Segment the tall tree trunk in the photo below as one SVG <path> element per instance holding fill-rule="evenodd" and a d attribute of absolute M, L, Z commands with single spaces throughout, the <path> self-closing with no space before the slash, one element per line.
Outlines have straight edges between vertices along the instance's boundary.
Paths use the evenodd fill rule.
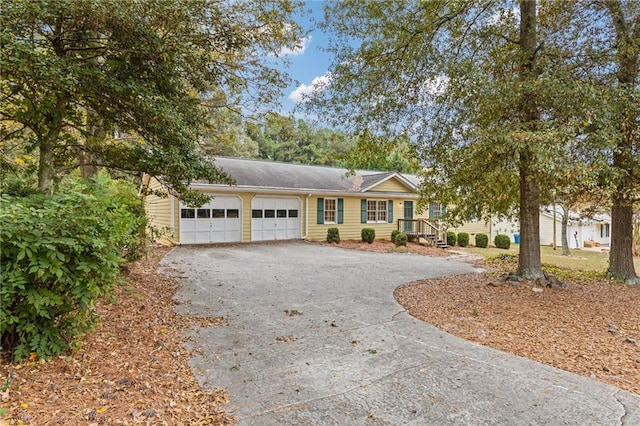
<path fill-rule="evenodd" d="M 53 155 L 55 140 L 51 140 L 47 136 L 39 145 L 38 181 L 38 189 L 45 191 L 49 190 L 51 185 L 54 173 L 54 167 L 53 163 L 54 157 Z"/>
<path fill-rule="evenodd" d="M 632 205 L 623 205 L 623 202 L 614 202 L 612 213 L 612 223 L 611 246 L 609 262 L 609 274 L 615 278 L 622 280 L 630 284 L 637 284 L 639 281 L 635 272 L 632 253 L 633 247 L 633 225 L 632 227 L 633 214 Z M 618 232 L 614 231 L 619 228 Z"/>
<path fill-rule="evenodd" d="M 539 217 L 540 207 L 540 191 L 538 178 L 535 172 L 531 167 L 534 157 L 529 147 L 525 146 L 519 152 L 520 207 L 519 214 L 521 233 L 521 238 L 518 269 L 518 275 L 529 279 L 544 279 L 541 262 L 540 251 Z M 521 69 L 519 78 L 524 82 L 536 78 L 535 57 L 537 48 L 536 21 L 536 1 L 520 0 L 520 33 Z M 524 126 L 528 132 L 536 132 L 539 115 L 535 94 L 524 92 L 522 96 L 521 113 Z"/>
<path fill-rule="evenodd" d="M 617 184 L 613 194 L 611 247 L 609 262 L 609 274 L 613 277 L 631 284 L 636 284 L 640 281 L 636 273 L 633 262 L 633 214 L 632 189 L 635 179 L 638 179 L 638 163 L 633 154 L 634 137 L 638 124 L 638 110 L 633 98 L 639 69 L 640 43 L 640 18 L 636 15 L 635 24 L 629 27 L 620 0 L 610 0 L 605 2 L 607 8 L 611 16 L 616 36 L 617 53 L 616 57 L 618 70 L 617 77 L 619 84 L 618 100 L 617 105 L 620 110 L 617 144 L 613 160 L 613 167 L 621 172 L 622 176 Z"/>
<path fill-rule="evenodd" d="M 570 252 L 568 238 L 568 221 L 569 209 L 564 206 L 561 206 L 563 212 L 561 230 L 562 254 L 564 256 L 569 256 Z"/>
<path fill-rule="evenodd" d="M 54 163 L 54 151 L 58 138 L 63 127 L 63 119 L 67 106 L 67 100 L 63 97 L 59 97 L 56 103 L 56 107 L 51 112 L 51 117 L 46 124 L 48 131 L 39 141 L 38 145 L 39 151 L 38 176 L 38 189 L 45 191 L 49 191 L 54 175 L 55 170 Z"/>
<path fill-rule="evenodd" d="M 530 279 L 544 279 L 544 274 L 542 270 L 540 250 L 539 212 L 540 207 L 539 198 L 540 191 L 537 177 L 530 170 L 531 159 L 527 152 L 520 154 L 520 206 L 519 215 L 521 236 L 520 245 L 518 270 L 517 274 L 522 277 Z"/>
<path fill-rule="evenodd" d="M 98 172 L 98 167 L 95 163 L 96 159 L 92 149 L 93 146 L 99 146 L 104 142 L 106 134 L 105 130 L 100 125 L 88 124 L 88 130 L 90 134 L 87 139 L 84 145 L 79 148 L 78 153 L 78 164 L 80 168 L 82 178 L 86 180 L 92 179 Z"/>

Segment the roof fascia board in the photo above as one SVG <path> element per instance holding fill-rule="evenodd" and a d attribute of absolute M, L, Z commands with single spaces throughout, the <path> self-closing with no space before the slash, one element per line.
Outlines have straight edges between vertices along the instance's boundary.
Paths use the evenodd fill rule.
<path fill-rule="evenodd" d="M 361 198 L 375 195 L 376 198 L 386 197 L 420 198 L 418 194 L 411 192 L 404 193 L 394 192 L 385 192 L 365 193 L 358 191 L 337 191 L 299 188 L 265 187 L 243 186 L 234 186 L 215 184 L 191 184 L 190 187 L 194 189 L 222 192 L 239 193 L 287 193 L 323 195 L 336 195 L 351 196 Z"/>
<path fill-rule="evenodd" d="M 382 180 L 362 189 L 361 192 L 365 192 L 370 190 L 383 183 L 395 177 L 401 183 L 413 191 L 417 190 L 418 188 L 400 174 L 396 172 L 393 173 Z"/>

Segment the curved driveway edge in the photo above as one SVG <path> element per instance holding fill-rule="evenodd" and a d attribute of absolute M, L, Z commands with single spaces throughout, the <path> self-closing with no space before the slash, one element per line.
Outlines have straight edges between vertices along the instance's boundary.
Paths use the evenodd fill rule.
<path fill-rule="evenodd" d="M 231 400 L 227 410 L 243 424 L 272 425 L 416 424 L 531 425 L 593 425 L 640 424 L 640 396 L 573 374 L 457 338 L 409 316 L 395 300 L 392 291 L 399 285 L 418 279 L 471 272 L 474 266 L 448 258 L 433 258 L 409 254 L 364 252 L 301 242 L 292 243 L 174 248 L 161 262 L 167 274 L 174 268 L 184 280 L 177 295 L 179 313 L 186 315 L 224 316 L 227 321 L 223 326 L 195 328 L 189 335 L 191 344 L 199 355 L 189 361 L 202 388 L 226 387 Z"/>

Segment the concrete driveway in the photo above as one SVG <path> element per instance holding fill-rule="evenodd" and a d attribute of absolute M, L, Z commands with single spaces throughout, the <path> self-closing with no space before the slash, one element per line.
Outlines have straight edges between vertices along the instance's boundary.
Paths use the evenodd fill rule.
<path fill-rule="evenodd" d="M 393 297 L 393 288 L 413 280 L 474 271 L 470 264 L 444 258 L 430 258 L 411 254 L 362 252 L 301 242 L 290 243 L 209 247 L 177 247 L 162 261 L 168 274 L 172 268 L 185 278 L 177 297 L 182 315 L 225 316 L 227 325 L 193 329 L 190 342 L 199 355 L 189 362 L 203 388 L 227 388 L 231 401 L 226 410 L 238 418 L 239 424 L 274 425 L 292 424 L 327 425 L 363 424 L 586 425 L 640 425 L 640 396 L 607 385 L 454 337 L 408 315 Z"/>

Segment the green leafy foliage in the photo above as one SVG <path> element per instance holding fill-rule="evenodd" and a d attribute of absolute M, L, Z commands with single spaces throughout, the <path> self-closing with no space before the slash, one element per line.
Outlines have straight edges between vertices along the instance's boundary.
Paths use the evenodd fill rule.
<path fill-rule="evenodd" d="M 416 144 L 423 165 L 421 193 L 424 199 L 437 199 L 452 207 L 447 213 L 447 221 L 454 225 L 472 216 L 485 219 L 519 210 L 521 229 L 526 233 L 533 231 L 541 203 L 548 202 L 552 193 L 570 201 L 576 193 L 593 194 L 594 181 L 611 193 L 612 216 L 617 224 L 612 233 L 611 267 L 620 277 L 635 278 L 629 243 L 632 204 L 638 200 L 640 105 L 639 100 L 640 4 L 636 1 L 579 2 L 546 2 L 533 0 L 517 2 L 429 1 L 363 1 L 328 2 L 324 25 L 331 37 L 328 49 L 335 57 L 330 68 L 331 84 L 315 92 L 307 107 L 358 134 L 373 134 L 383 142 L 402 135 Z M 523 236 L 518 274 L 531 278 L 543 277 L 538 232 Z"/>
<path fill-rule="evenodd" d="M 396 246 L 406 246 L 408 241 L 408 237 L 406 233 L 402 232 L 401 232 L 397 234 L 394 240 L 393 240 Z"/>
<path fill-rule="evenodd" d="M 20 139 L 37 158 L 38 187 L 46 191 L 61 176 L 80 165 L 108 167 L 117 170 L 161 176 L 166 184 L 179 192 L 188 192 L 188 183 L 196 178 L 221 183 L 229 178 L 215 168 L 198 150 L 201 137 L 210 124 L 210 111 L 237 107 L 260 108 L 277 103 L 280 92 L 289 85 L 289 79 L 278 63 L 283 49 L 295 50 L 301 37 L 301 29 L 291 18 L 299 3 L 289 1 L 255 0 L 237 2 L 177 1 L 58 0 L 52 1 L 4 0 L 0 17 L 0 43 L 3 53 L 0 57 L 0 115 L 3 121 L 0 136 L 1 140 Z"/>
<path fill-rule="evenodd" d="M 446 233 L 446 237 L 447 245 L 451 246 L 455 246 L 457 241 L 457 237 L 455 232 L 451 231 L 449 231 Z"/>
<path fill-rule="evenodd" d="M 375 229 L 370 227 L 366 227 L 361 229 L 361 237 L 363 242 L 366 242 L 370 244 L 374 242 L 376 234 L 375 233 Z"/>
<path fill-rule="evenodd" d="M 96 300 L 108 294 L 118 281 L 120 265 L 123 261 L 122 252 L 131 257 L 139 254 L 143 245 L 141 232 L 146 224 L 141 202 L 129 188 L 100 175 L 94 183 L 87 184 L 75 179 L 68 179 L 63 184 L 65 191 L 52 195 L 37 194 L 24 197 L 2 195 L 0 215 L 0 241 L 2 249 L 0 256 L 0 282 L 0 341 L 3 348 L 12 351 L 15 359 L 22 359 L 35 351 L 41 358 L 58 354 L 69 348 L 75 337 L 91 326 L 97 318 L 94 309 Z"/>
<path fill-rule="evenodd" d="M 483 233 L 480 233 L 475 235 L 475 246 L 481 248 L 488 248 L 489 236 Z"/>
<path fill-rule="evenodd" d="M 332 243 L 340 243 L 340 238 L 339 229 L 336 227 L 332 227 L 327 229 L 327 236 L 326 238 L 327 242 Z"/>
<path fill-rule="evenodd" d="M 457 242 L 460 247 L 467 247 L 469 243 L 469 234 L 465 232 L 461 232 L 457 234 Z"/>
<path fill-rule="evenodd" d="M 494 245 L 498 248 L 505 249 L 509 249 L 510 247 L 511 241 L 508 235 L 502 234 L 497 234 L 494 239 Z"/>
<path fill-rule="evenodd" d="M 397 229 L 393 229 L 391 233 L 391 241 L 395 243 L 396 242 L 396 238 L 401 232 L 401 231 Z"/>

